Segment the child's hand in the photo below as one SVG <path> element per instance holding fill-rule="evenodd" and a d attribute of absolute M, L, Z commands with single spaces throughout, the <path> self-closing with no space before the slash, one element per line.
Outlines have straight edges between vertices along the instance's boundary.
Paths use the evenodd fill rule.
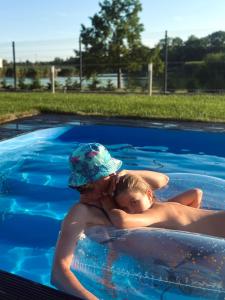
<path fill-rule="evenodd" d="M 113 198 L 108 196 L 104 196 L 103 198 L 102 196 L 100 203 L 101 201 L 101 206 L 106 212 L 110 212 L 112 209 L 116 208 L 115 202 L 114 202 Z"/>

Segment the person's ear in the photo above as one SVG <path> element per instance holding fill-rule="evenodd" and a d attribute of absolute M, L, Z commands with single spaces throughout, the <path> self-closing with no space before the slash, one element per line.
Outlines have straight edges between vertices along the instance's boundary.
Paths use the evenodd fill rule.
<path fill-rule="evenodd" d="M 153 193 L 151 189 L 149 189 L 151 188 L 147 189 L 146 193 L 149 199 L 152 200 L 153 196 Z"/>

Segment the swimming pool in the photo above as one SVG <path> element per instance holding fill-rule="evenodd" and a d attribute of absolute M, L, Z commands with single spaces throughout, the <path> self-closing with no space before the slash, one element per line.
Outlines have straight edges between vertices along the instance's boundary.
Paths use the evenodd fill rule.
<path fill-rule="evenodd" d="M 80 142 L 98 142 L 106 145 L 115 157 L 124 161 L 123 168 L 128 169 L 146 169 L 168 173 L 178 172 L 183 173 L 195 173 L 217 177 L 225 179 L 225 134 L 189 131 L 129 127 L 121 126 L 90 125 L 78 124 L 38 131 L 17 137 L 0 143 L 0 152 L 1 158 L 0 167 L 0 198 L 1 219 L 0 228 L 0 247 L 1 253 L 0 268 L 44 284 L 49 285 L 50 269 L 54 248 L 60 226 L 60 222 L 74 202 L 78 200 L 79 194 L 67 188 L 67 178 L 69 173 L 68 164 L 68 156 L 73 148 Z"/>

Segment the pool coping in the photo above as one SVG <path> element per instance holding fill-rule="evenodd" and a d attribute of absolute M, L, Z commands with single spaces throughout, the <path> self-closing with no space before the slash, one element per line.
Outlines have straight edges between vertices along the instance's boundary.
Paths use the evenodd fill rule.
<path fill-rule="evenodd" d="M 14 299 L 23 300 L 31 300 L 29 299 L 36 300 L 83 300 L 75 296 L 70 295 L 63 292 L 41 284 L 24 278 L 20 276 L 12 274 L 8 272 L 0 270 L 0 299 L 9 300 L 16 300 Z"/>
<path fill-rule="evenodd" d="M 55 127 L 68 125 L 87 124 L 112 125 L 123 126 L 138 127 L 157 128 L 175 130 L 182 130 L 201 131 L 221 133 L 225 133 L 225 123 L 211 122 L 203 122 L 177 121 L 156 119 L 148 120 L 127 118 L 115 117 L 108 117 L 84 116 L 72 114 L 49 114 L 45 113 L 32 116 L 29 116 L 10 121 L 0 124 L 0 140 L 3 140 L 11 138 L 21 134 L 31 132 L 40 129 L 50 128 Z"/>

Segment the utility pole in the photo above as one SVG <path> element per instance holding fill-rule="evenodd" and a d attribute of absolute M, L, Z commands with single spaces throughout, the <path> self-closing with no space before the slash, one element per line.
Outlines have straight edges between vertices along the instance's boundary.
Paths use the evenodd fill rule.
<path fill-rule="evenodd" d="M 82 82 L 83 72 L 83 68 L 82 53 L 82 43 L 81 36 L 80 34 L 79 41 L 79 48 L 80 64 L 80 73 L 79 71 L 80 79 L 80 88 L 82 91 Z"/>
<path fill-rule="evenodd" d="M 12 44 L 13 56 L 13 68 L 14 82 L 14 88 L 16 91 L 17 85 L 16 70 L 16 62 L 15 47 L 15 43 L 13 40 Z"/>
<path fill-rule="evenodd" d="M 165 32 L 165 51 L 164 56 L 165 54 L 164 62 L 165 66 L 164 75 L 164 92 L 165 94 L 167 93 L 167 89 L 168 73 L 168 35 L 166 30 Z"/>

